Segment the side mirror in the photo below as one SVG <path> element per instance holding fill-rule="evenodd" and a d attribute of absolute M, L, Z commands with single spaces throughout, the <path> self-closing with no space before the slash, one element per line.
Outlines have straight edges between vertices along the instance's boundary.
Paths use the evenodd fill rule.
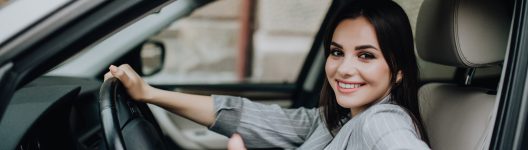
<path fill-rule="evenodd" d="M 155 74 L 161 71 L 163 67 L 164 63 L 165 53 L 165 47 L 163 43 L 159 41 L 157 41 L 149 40 L 142 45 L 141 51 L 140 53 L 142 69 L 141 70 L 143 76 L 150 76 Z"/>

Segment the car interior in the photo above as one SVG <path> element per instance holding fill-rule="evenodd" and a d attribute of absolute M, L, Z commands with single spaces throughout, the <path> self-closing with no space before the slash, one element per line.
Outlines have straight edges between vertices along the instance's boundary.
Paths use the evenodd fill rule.
<path fill-rule="evenodd" d="M 487 149 L 492 131 L 497 104 L 496 98 L 501 72 L 501 66 L 506 52 L 511 23 L 513 2 L 479 1 L 458 1 L 424 0 L 421 6 L 416 24 L 416 43 L 417 55 L 426 62 L 448 66 L 456 70 L 454 74 L 437 78 L 426 75 L 422 80 L 422 86 L 419 93 L 423 116 L 430 137 L 432 149 Z M 174 124 L 159 124 L 176 143 L 193 148 L 224 146 L 228 138 L 209 132 L 204 128 L 196 128 L 197 125 L 162 109 L 155 106 L 150 106 L 159 122 L 169 122 L 173 119 Z M 316 89 L 320 89 L 321 83 L 320 65 L 324 61 L 323 54 L 312 51 L 306 58 L 312 62 L 305 62 L 304 72 L 310 72 L 297 77 L 302 88 L 296 93 L 299 97 L 295 97 L 290 107 L 316 107 L 318 94 Z M 438 66 L 427 64 L 426 68 L 422 66 L 422 73 L 426 74 L 437 71 Z"/>
<path fill-rule="evenodd" d="M 206 0 L 179 0 L 175 2 L 164 1 L 160 2 L 130 1 L 131 9 L 116 2 L 95 1 L 90 3 L 91 9 L 82 9 L 82 3 L 69 2 L 77 6 L 64 8 L 83 10 L 66 17 L 73 22 L 62 26 L 57 25 L 36 36 L 30 36 L 31 31 L 19 34 L 30 41 L 24 46 L 13 46 L 14 50 L 29 49 L 35 51 L 18 51 L 13 61 L 3 64 L 4 49 L 14 44 L 0 43 L 0 90 L 0 95 L 4 96 L 6 91 L 14 93 L 0 119 L 0 149 L 117 149 L 121 148 L 132 149 L 225 149 L 228 138 L 210 131 L 204 127 L 154 105 L 132 102 L 120 88 L 116 81 L 104 82 L 102 77 L 108 65 L 128 63 L 139 73 L 144 68 L 141 56 L 145 44 L 153 44 L 162 49 L 160 58 L 166 58 L 169 52 L 167 43 L 152 40 L 165 28 L 170 28 L 173 21 L 188 17 L 197 9 L 217 2 Z M 415 43 L 421 74 L 419 96 L 421 111 L 432 149 L 489 149 L 500 103 L 497 95 L 503 80 L 505 58 L 511 41 L 514 0 L 499 1 L 486 0 L 415 0 L 419 4 L 403 5 L 404 9 L 415 17 Z M 207 83 L 189 84 L 150 82 L 153 86 L 167 90 L 206 95 L 217 94 L 241 96 L 266 104 L 277 104 L 285 108 L 318 107 L 319 90 L 322 85 L 325 58 L 322 50 L 322 38 L 328 19 L 343 0 L 334 0 L 329 5 L 318 28 L 295 81 L 286 83 Z M 158 70 L 143 75 L 146 81 L 151 81 L 170 60 L 161 59 Z M 60 23 L 61 16 L 50 15 L 51 22 Z M 115 23 L 96 24 L 98 20 L 114 20 Z M 409 4 L 409 0 L 394 0 L 401 4 Z M 14 43 L 23 41 L 13 37 Z M 3 86 L 14 84 L 6 90 Z M 82 15 L 85 19 L 74 19 Z M 32 27 L 45 28 L 37 24 Z"/>

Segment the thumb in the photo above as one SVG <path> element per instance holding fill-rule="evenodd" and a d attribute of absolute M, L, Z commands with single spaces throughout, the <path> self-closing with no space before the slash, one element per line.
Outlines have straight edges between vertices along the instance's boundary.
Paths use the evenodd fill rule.
<path fill-rule="evenodd" d="M 235 133 L 235 135 L 234 133 L 230 139 L 229 139 L 227 147 L 228 147 L 228 150 L 246 150 L 245 146 L 244 145 L 243 141 L 240 135 Z"/>

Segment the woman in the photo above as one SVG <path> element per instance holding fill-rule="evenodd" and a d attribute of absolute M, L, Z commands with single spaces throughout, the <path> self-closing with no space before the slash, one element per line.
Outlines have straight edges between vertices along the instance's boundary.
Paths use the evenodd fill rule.
<path fill-rule="evenodd" d="M 227 136 L 239 133 L 247 147 L 259 148 L 272 147 L 307 149 L 429 149 L 427 137 L 418 108 L 417 91 L 418 71 L 414 51 L 412 34 L 408 18 L 400 6 L 389 0 L 358 0 L 342 6 L 337 12 L 330 25 L 324 42 L 326 61 L 325 67 L 326 79 L 321 92 L 320 109 L 283 109 L 275 105 L 266 105 L 255 103 L 243 98 L 227 96 L 200 96 L 161 90 L 152 87 L 145 83 L 128 65 L 110 66 L 110 72 L 105 75 L 105 79 L 113 76 L 121 80 L 131 96 L 137 100 L 157 105 L 208 127 L 214 131 Z"/>

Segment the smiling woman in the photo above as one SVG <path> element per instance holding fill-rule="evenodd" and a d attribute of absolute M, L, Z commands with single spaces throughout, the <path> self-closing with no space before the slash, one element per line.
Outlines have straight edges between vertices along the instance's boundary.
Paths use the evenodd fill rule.
<path fill-rule="evenodd" d="M 332 44 L 328 50 L 330 51 L 327 59 L 325 68 L 328 81 L 334 92 L 338 104 L 342 107 L 349 108 L 353 116 L 364 110 L 366 105 L 389 94 L 391 85 L 390 71 L 383 54 L 380 49 L 376 35 L 376 31 L 367 18 L 362 17 L 343 20 L 336 28 L 332 38 Z M 401 73 L 397 76 L 401 79 Z"/>
<path fill-rule="evenodd" d="M 121 81 L 133 99 L 157 105 L 170 111 L 208 127 L 213 131 L 229 136 L 235 133 L 239 133 L 247 146 L 251 148 L 268 148 L 272 147 L 310 149 L 370 149 L 374 148 L 385 149 L 395 148 L 410 149 L 429 149 L 427 135 L 423 127 L 418 109 L 417 92 L 418 71 L 415 58 L 410 24 L 404 11 L 399 5 L 389 0 L 359 0 L 352 2 L 346 3 L 339 8 L 327 31 L 329 33 L 324 39 L 325 44 L 326 64 L 325 68 L 326 76 L 322 92 L 320 108 L 308 109 L 304 108 L 292 109 L 283 109 L 275 105 L 265 105 L 249 101 L 245 98 L 215 95 L 211 96 L 202 96 L 162 90 L 153 87 L 145 83 L 129 65 L 110 66 L 110 71 L 104 75 L 106 80 L 115 77 Z"/>
<path fill-rule="evenodd" d="M 405 115 L 398 117 L 402 120 L 411 119 L 415 133 L 419 133 L 418 138 L 428 143 L 427 134 L 423 126 L 418 106 L 417 92 L 418 86 L 418 68 L 415 56 L 411 27 L 407 15 L 397 4 L 388 2 L 377 4 L 370 2 L 358 2 L 360 5 L 348 5 L 342 8 L 341 14 L 337 14 L 332 23 L 329 30 L 324 42 L 326 48 L 325 53 L 327 59 L 325 68 L 327 81 L 323 85 L 320 102 L 326 124 L 331 132 L 336 133 L 344 125 L 349 123 L 345 121 L 355 117 L 367 109 L 373 109 L 374 105 L 382 103 L 389 103 L 401 107 Z M 386 133 L 393 133 L 392 130 Z"/>

